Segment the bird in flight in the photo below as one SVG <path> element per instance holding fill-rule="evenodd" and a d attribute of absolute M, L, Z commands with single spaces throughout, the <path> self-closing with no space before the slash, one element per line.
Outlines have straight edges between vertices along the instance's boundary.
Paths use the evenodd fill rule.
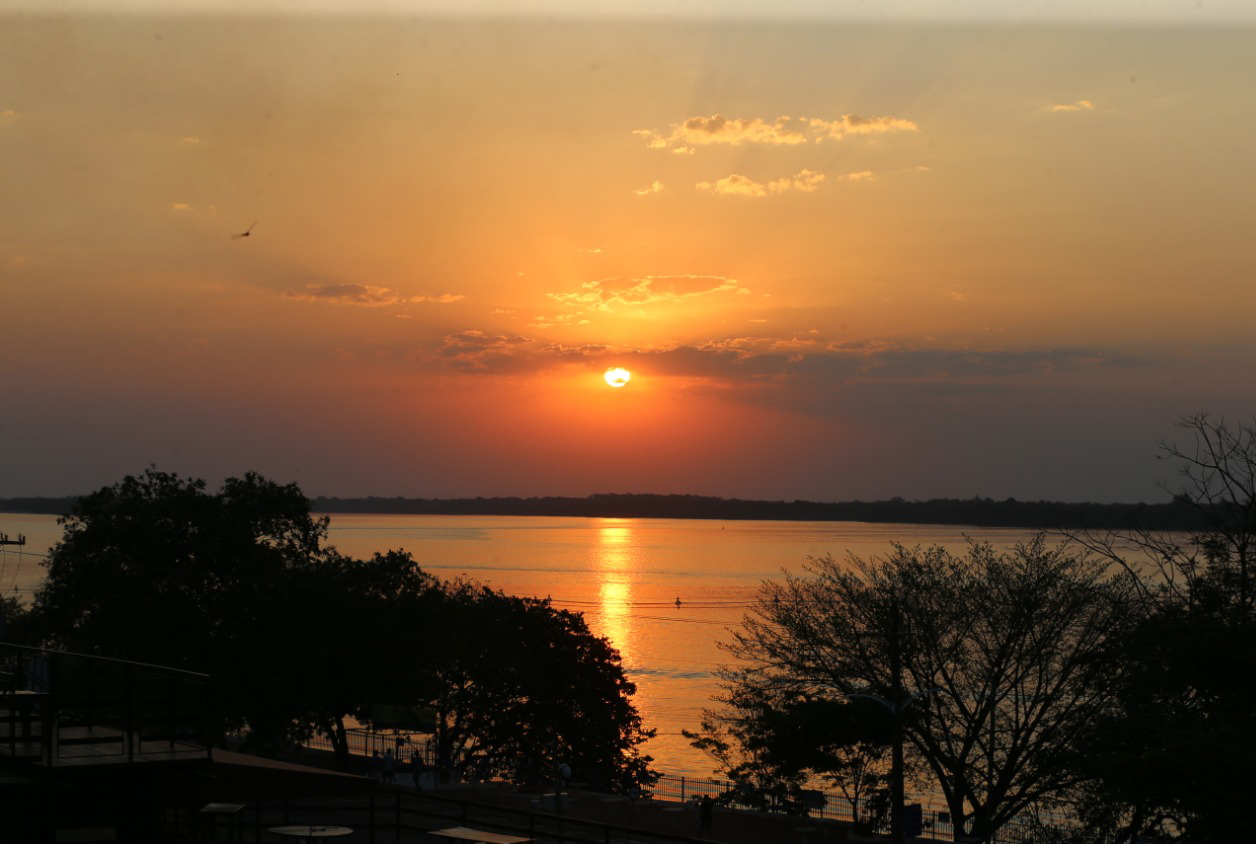
<path fill-rule="evenodd" d="M 255 220 L 244 232 L 240 233 L 233 234 L 230 236 L 232 240 L 234 240 L 250 236 L 251 230 L 256 224 Z"/>

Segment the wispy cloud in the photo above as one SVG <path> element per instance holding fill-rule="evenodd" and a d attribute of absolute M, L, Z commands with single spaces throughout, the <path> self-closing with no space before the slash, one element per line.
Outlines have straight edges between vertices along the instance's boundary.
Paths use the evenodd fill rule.
<path fill-rule="evenodd" d="M 443 304 L 449 304 L 464 300 L 466 297 L 460 294 L 442 294 L 438 295 L 421 295 L 410 297 L 403 301 L 414 303 L 421 303 L 425 302 Z"/>
<path fill-rule="evenodd" d="M 11 123 L 13 123 L 25 117 L 25 114 L 16 111 L 12 109 L 0 110 L 0 125 Z"/>
<path fill-rule="evenodd" d="M 710 116 L 695 116 L 675 125 L 666 133 L 660 133 L 649 129 L 635 130 L 634 134 L 649 138 L 648 145 L 652 148 L 703 146 L 713 144 L 799 144 L 808 142 L 806 136 L 797 130 L 789 128 L 791 117 L 783 116 L 770 121 L 759 118 L 731 118 L 717 113 Z"/>
<path fill-rule="evenodd" d="M 286 291 L 282 294 L 284 298 L 295 300 L 364 307 L 383 307 L 406 303 L 421 303 L 425 302 L 445 304 L 459 301 L 466 297 L 452 294 L 443 294 L 434 296 L 424 295 L 409 297 L 401 297 L 389 288 L 381 286 L 342 283 L 338 284 L 309 285 L 302 290 Z"/>
<path fill-rule="evenodd" d="M 580 365 L 595 369 L 611 361 L 629 368 L 638 367 L 656 377 L 702 379 L 714 385 L 771 386 L 803 395 L 878 385 L 903 390 L 931 390 L 931 395 L 960 394 L 967 391 L 1019 389 L 1034 381 L 1047 381 L 1077 373 L 1100 370 L 1122 370 L 1147 364 L 1146 360 L 1126 354 L 1076 348 L 1033 350 L 910 348 L 886 341 L 824 345 L 814 336 L 770 337 L 758 336 L 719 338 L 697 343 L 652 347 L 550 344 L 539 346 L 524 337 L 468 331 L 446 337 L 440 355 L 458 368 L 485 373 L 543 372 L 558 366 Z"/>
<path fill-rule="evenodd" d="M 540 329 L 559 327 L 586 325 L 591 321 L 578 314 L 561 314 L 545 316 L 539 316 L 529 323 L 529 327 Z"/>
<path fill-rule="evenodd" d="M 696 189 L 703 192 L 726 196 L 757 197 L 763 197 L 767 195 L 768 191 L 766 186 L 747 177 L 737 174 L 732 174 L 714 182 L 705 181 L 695 184 Z"/>
<path fill-rule="evenodd" d="M 642 307 L 691 299 L 701 296 L 729 292 L 743 294 L 750 292 L 735 279 L 718 276 L 681 275 L 677 276 L 647 276 L 642 278 L 624 277 L 596 280 L 583 283 L 579 292 L 549 293 L 549 298 L 566 305 L 591 310 L 610 312 L 621 306 Z"/>
<path fill-rule="evenodd" d="M 200 143 L 200 139 L 196 137 L 192 136 L 185 136 L 179 139 L 181 143 L 191 145 L 195 145 Z"/>
<path fill-rule="evenodd" d="M 793 176 L 768 182 L 768 191 L 778 193 L 790 191 L 809 192 L 814 192 L 826 178 L 825 173 L 804 169 Z"/>
<path fill-rule="evenodd" d="M 495 363 L 500 368 L 518 369 L 518 362 L 514 360 L 515 352 L 531 343 L 531 339 L 518 335 L 508 335 L 490 334 L 475 328 L 444 336 L 438 353 L 447 363 L 457 369 L 487 371 L 494 368 Z M 501 366 L 510 363 L 509 367 Z"/>
<path fill-rule="evenodd" d="M 692 117 L 663 131 L 648 129 L 634 130 L 634 134 L 647 138 L 647 145 L 651 148 L 690 152 L 695 147 L 719 144 L 799 145 L 854 135 L 866 135 L 905 131 L 915 132 L 920 129 L 914 121 L 891 116 L 865 117 L 847 114 L 835 119 L 778 117 L 771 120 L 758 117 L 734 118 L 718 114 Z"/>
<path fill-rule="evenodd" d="M 645 196 L 660 193 L 664 188 L 664 184 L 656 179 L 650 184 L 636 190 L 633 192 L 638 196 Z"/>
<path fill-rule="evenodd" d="M 1088 111 L 1095 110 L 1094 102 L 1083 99 L 1072 103 L 1062 104 L 1054 104 L 1047 109 L 1052 112 L 1067 112 Z"/>
<path fill-rule="evenodd" d="M 738 174 L 733 174 L 713 182 L 704 181 L 694 185 L 697 190 L 718 195 L 750 197 L 763 197 L 768 195 L 793 191 L 804 192 L 815 192 L 827 176 L 823 173 L 805 169 L 794 175 L 762 183 Z"/>
<path fill-rule="evenodd" d="M 820 132 L 820 139 L 841 139 L 849 135 L 870 135 L 902 131 L 915 132 L 920 129 L 914 121 L 890 116 L 883 116 L 867 118 L 851 114 L 847 114 L 836 120 L 829 121 L 817 118 L 813 118 L 808 121 L 810 127 Z"/>
<path fill-rule="evenodd" d="M 178 202 L 174 202 L 170 204 L 171 211 L 184 212 L 192 210 L 193 206 L 188 203 Z"/>

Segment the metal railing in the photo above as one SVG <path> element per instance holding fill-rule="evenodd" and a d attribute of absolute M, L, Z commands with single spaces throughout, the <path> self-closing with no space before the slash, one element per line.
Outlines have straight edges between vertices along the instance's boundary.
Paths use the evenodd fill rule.
<path fill-rule="evenodd" d="M 761 807 L 748 800 L 740 801 L 738 783 L 721 779 L 661 774 L 653 785 L 641 788 L 641 796 L 664 801 L 687 802 L 707 796 L 733 808 L 757 809 Z M 399 771 L 405 770 L 412 753 L 416 753 L 426 767 L 434 767 L 436 757 L 429 735 L 379 732 L 364 728 L 352 728 L 345 731 L 351 756 L 360 757 L 365 771 L 370 755 L 392 747 Z M 957 839 L 951 812 L 922 798 L 907 801 L 908 827 L 917 827 L 922 837 L 949 841 Z M 1018 817 L 1002 826 L 993 840 L 994 844 L 1032 844 L 1040 835 L 1044 825 L 1066 828 L 1073 824 L 1065 815 L 1044 811 L 1033 817 Z M 854 805 L 840 790 L 830 788 L 812 790 L 800 805 L 806 806 L 806 817 L 852 823 L 855 819 Z M 316 735 L 304 744 L 307 748 L 331 752 L 333 744 L 324 736 Z M 877 818 L 878 813 L 871 801 L 860 801 L 859 819 Z M 888 831 L 888 819 L 883 818 L 876 831 Z"/>
<path fill-rule="evenodd" d="M 12 758 L 27 758 L 48 766 L 72 760 L 79 763 L 151 760 L 158 754 L 170 759 L 209 757 L 207 675 L 119 659 L 0 643 L 0 751 Z"/>

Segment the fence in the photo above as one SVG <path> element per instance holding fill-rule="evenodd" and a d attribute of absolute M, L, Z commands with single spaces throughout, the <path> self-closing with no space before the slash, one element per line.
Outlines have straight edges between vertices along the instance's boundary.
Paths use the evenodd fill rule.
<path fill-rule="evenodd" d="M 364 760 L 391 747 L 399 764 L 408 761 L 416 752 L 426 767 L 435 767 L 436 757 L 429 736 L 420 734 L 384 733 L 363 728 L 352 728 L 345 731 L 350 755 Z M 727 780 L 664 774 L 651 786 L 642 789 L 642 796 L 660 800 L 683 802 L 708 796 L 732 807 L 757 808 L 748 801 L 741 801 L 737 784 Z M 906 825 L 914 834 L 934 839 L 955 840 L 955 830 L 950 812 L 924 800 L 909 801 L 906 807 Z M 1060 813 L 1042 812 L 1035 817 L 1018 817 L 1004 825 L 993 840 L 994 844 L 1031 844 L 1040 836 L 1043 825 L 1066 828 L 1072 825 L 1071 820 Z M 817 789 L 804 793 L 802 805 L 811 818 L 851 822 L 855 820 L 854 808 L 850 800 L 838 789 Z M 869 801 L 861 801 L 859 816 L 864 820 L 885 814 Z M 312 749 L 332 751 L 332 743 L 325 736 L 315 735 L 305 745 Z M 889 826 L 883 816 L 881 826 Z"/>
<path fill-rule="evenodd" d="M 11 758 L 31 758 L 48 767 L 68 759 L 81 763 L 89 759 L 137 761 L 137 757 L 208 757 L 207 712 L 207 678 L 201 674 L 123 660 L 0 643 L 0 698 L 6 702 L 0 709 L 0 752 Z"/>

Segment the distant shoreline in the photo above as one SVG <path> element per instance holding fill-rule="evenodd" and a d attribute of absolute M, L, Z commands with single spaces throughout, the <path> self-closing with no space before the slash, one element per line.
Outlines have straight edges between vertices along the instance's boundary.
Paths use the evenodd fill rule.
<path fill-rule="evenodd" d="M 878 501 L 823 502 L 746 500 L 692 495 L 628 494 L 597 494 L 584 497 L 491 497 L 440 499 L 366 497 L 362 498 L 315 497 L 310 500 L 313 512 L 335 514 L 486 515 L 501 516 L 555 516 L 601 518 L 663 518 L 729 520 L 831 521 L 955 525 L 1041 529 L 1125 529 L 1150 526 L 1165 529 L 1188 529 L 1199 526 L 1200 513 L 1180 501 L 1159 504 L 1075 503 L 982 498 L 909 501 L 900 498 Z M 0 497 L 0 512 L 66 515 L 78 498 Z"/>

